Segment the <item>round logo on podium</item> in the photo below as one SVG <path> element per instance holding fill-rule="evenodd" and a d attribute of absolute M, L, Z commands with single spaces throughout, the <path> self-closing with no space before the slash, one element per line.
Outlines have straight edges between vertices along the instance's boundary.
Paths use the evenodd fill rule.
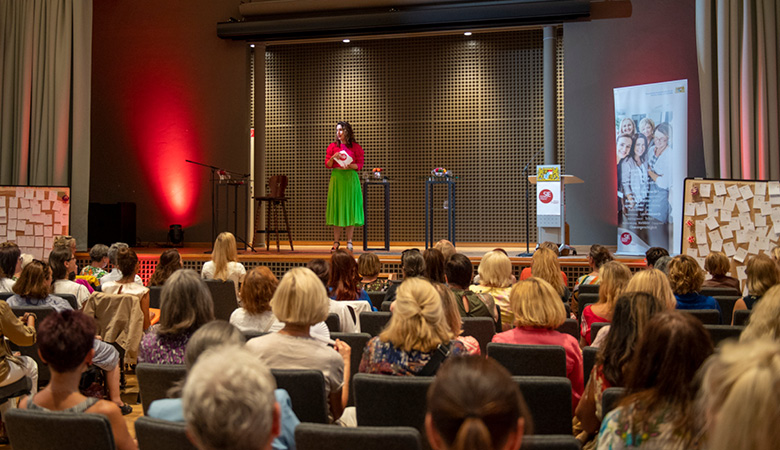
<path fill-rule="evenodd" d="M 631 244 L 632 240 L 630 233 L 626 232 L 625 232 L 621 234 L 621 240 L 622 244 L 627 245 Z"/>
<path fill-rule="evenodd" d="M 551 202 L 553 199 L 553 194 L 550 190 L 546 189 L 543 189 L 539 194 L 539 199 L 541 202 L 546 204 Z"/>

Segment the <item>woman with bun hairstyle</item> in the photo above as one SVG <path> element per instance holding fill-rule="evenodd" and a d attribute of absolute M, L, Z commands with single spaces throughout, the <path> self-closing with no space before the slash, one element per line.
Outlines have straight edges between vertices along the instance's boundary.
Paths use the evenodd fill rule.
<path fill-rule="evenodd" d="M 597 244 L 593 244 L 590 248 L 588 256 L 588 264 L 591 269 L 591 273 L 579 277 L 575 285 L 572 293 L 571 308 L 572 312 L 576 313 L 578 308 L 579 288 L 582 285 L 600 284 L 599 270 L 602 265 L 614 259 L 610 251 L 604 246 Z"/>
<path fill-rule="evenodd" d="M 428 391 L 425 427 L 428 440 L 433 450 L 516 450 L 520 448 L 524 434 L 532 434 L 532 419 L 517 385 L 512 379 L 508 371 L 493 359 L 474 356 L 450 358 L 442 367 Z"/>
<path fill-rule="evenodd" d="M 127 247 L 119 249 L 116 255 L 117 266 L 123 277 L 116 281 L 109 281 L 102 284 L 102 292 L 112 294 L 127 294 L 134 295 L 140 299 L 140 305 L 143 315 L 143 328 L 145 331 L 151 326 L 151 317 L 149 311 L 149 289 L 135 282 L 140 265 L 135 251 Z"/>

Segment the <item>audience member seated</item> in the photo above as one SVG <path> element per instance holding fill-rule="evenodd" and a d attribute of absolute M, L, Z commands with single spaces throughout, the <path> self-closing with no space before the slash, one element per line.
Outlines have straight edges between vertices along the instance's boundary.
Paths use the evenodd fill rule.
<path fill-rule="evenodd" d="M 420 276 L 405 279 L 398 289 L 392 316 L 386 328 L 377 336 L 372 338 L 367 344 L 363 354 L 359 369 L 360 373 L 369 373 L 406 376 L 415 375 L 434 375 L 445 358 L 466 353 L 466 349 L 461 342 L 453 339 L 453 334 L 445 318 L 441 298 L 431 283 Z"/>
<path fill-rule="evenodd" d="M 71 294 L 75 296 L 79 307 L 81 309 L 88 298 L 90 293 L 86 287 L 78 283 L 71 281 L 75 276 L 77 269 L 76 260 L 75 256 L 68 247 L 56 247 L 51 252 L 49 256 L 49 265 L 51 269 L 53 278 L 52 291 L 56 294 Z"/>
<path fill-rule="evenodd" d="M 445 268 L 445 278 L 449 287 L 457 299 L 458 309 L 462 317 L 490 317 L 497 325 L 497 330 L 501 330 L 501 324 L 493 297 L 487 293 L 477 294 L 468 289 L 473 276 L 473 266 L 469 258 L 462 254 L 456 253 L 451 256 L 447 261 Z"/>
<path fill-rule="evenodd" d="M 505 368 L 491 359 L 470 356 L 451 359 L 445 363 L 429 389 L 427 396 L 426 435 L 433 450 L 467 449 L 519 450 L 524 434 L 531 434 L 532 420 L 518 387 Z"/>
<path fill-rule="evenodd" d="M 554 288 L 547 282 L 535 277 L 519 282 L 511 289 L 510 300 L 514 318 L 514 328 L 494 336 L 492 342 L 509 344 L 532 345 L 551 345 L 563 347 L 566 353 L 566 376 L 571 380 L 573 409 L 576 408 L 584 388 L 583 364 L 582 353 L 576 339 L 568 333 L 562 333 L 555 330 L 563 324 L 566 318 L 565 308 Z"/>
<path fill-rule="evenodd" d="M 202 326 L 214 319 L 214 310 L 212 298 L 210 293 L 195 271 L 186 269 L 174 272 L 165 284 L 161 293 L 161 313 L 159 322 L 151 327 L 141 340 L 138 356 L 138 363 L 169 364 L 183 364 L 185 350 L 189 340 L 194 332 Z"/>
<path fill-rule="evenodd" d="M 381 263 L 378 257 L 373 252 L 365 252 L 360 255 L 358 259 L 358 272 L 361 278 L 360 287 L 368 292 L 385 292 L 389 285 L 389 281 L 385 279 L 380 279 L 378 278 L 381 268 Z"/>
<path fill-rule="evenodd" d="M 658 270 L 668 275 L 668 271 L 669 271 L 668 267 L 672 260 L 671 256 L 661 256 L 654 262 L 653 268 Z"/>
<path fill-rule="evenodd" d="M 392 302 L 395 300 L 396 292 L 403 280 L 414 277 L 420 277 L 425 275 L 425 261 L 423 256 L 417 248 L 402 251 L 401 258 L 401 268 L 403 279 L 401 280 L 393 280 L 385 294 L 384 301 Z"/>
<path fill-rule="evenodd" d="M 780 246 L 775 246 L 771 251 L 771 257 L 774 262 L 779 265 L 778 266 L 779 270 L 780 270 Z"/>
<path fill-rule="evenodd" d="M 580 333 L 581 337 L 580 342 L 583 346 L 590 345 L 595 337 L 591 333 L 591 328 L 594 323 L 601 322 L 611 322 L 615 302 L 622 293 L 629 282 L 631 277 L 630 271 L 626 265 L 618 261 L 611 261 L 604 264 L 600 270 L 600 278 L 599 297 L 597 303 L 585 306 L 582 312 L 581 325 Z"/>
<path fill-rule="evenodd" d="M 116 242 L 109 247 L 108 254 L 109 261 L 113 267 L 112 270 L 101 278 L 101 284 L 104 284 L 110 281 L 118 281 L 125 278 L 121 271 L 117 266 L 117 258 L 118 252 L 122 249 L 127 249 L 129 248 L 128 244 L 120 242 Z M 137 284 L 143 287 L 143 282 L 140 276 L 136 275 L 133 280 Z"/>
<path fill-rule="evenodd" d="M 629 293 L 638 292 L 648 293 L 661 302 L 666 310 L 675 310 L 677 301 L 672 291 L 668 278 L 664 273 L 657 269 L 648 269 L 639 272 L 632 276 L 624 291 Z M 610 329 L 610 324 L 602 327 L 598 334 L 594 339 L 591 346 L 599 348 L 603 346 Z"/>
<path fill-rule="evenodd" d="M 94 289 L 91 283 L 85 278 L 89 277 L 76 277 L 77 266 L 75 261 L 75 257 L 77 250 L 77 240 L 71 236 L 63 235 L 55 238 L 52 250 L 63 249 L 69 249 L 73 261 L 74 273 L 73 277 L 69 277 L 69 280 L 82 285 L 88 289 L 88 293 L 92 293 Z M 79 301 L 80 306 L 84 301 Z M 98 280 L 91 280 L 96 283 Z"/>
<path fill-rule="evenodd" d="M 743 343 L 727 343 L 705 363 L 701 370 L 701 387 L 697 404 L 699 408 L 698 417 L 704 421 L 705 447 L 709 450 L 753 449 L 758 450 L 769 450 L 777 448 L 780 437 L 780 409 L 777 404 L 780 393 L 780 343 L 769 339 L 761 339 Z"/>
<path fill-rule="evenodd" d="M 31 396 L 37 392 L 38 376 L 38 365 L 31 357 L 14 355 L 7 342 L 9 340 L 18 346 L 32 346 L 36 341 L 36 333 L 35 324 L 37 317 L 31 313 L 26 313 L 20 318 L 14 315 L 13 311 L 5 301 L 0 300 L 0 358 L 0 386 L 7 386 L 27 376 L 31 378 L 32 382 Z M 0 405 L 0 413 L 4 414 L 11 406 L 11 401 L 6 401 Z M 0 436 L 6 437 L 3 429 Z"/>
<path fill-rule="evenodd" d="M 0 292 L 12 292 L 12 288 L 15 282 L 14 275 L 21 270 L 21 251 L 16 243 L 10 242 L 3 242 L 0 246 Z"/>
<path fill-rule="evenodd" d="M 646 251 L 645 256 L 646 263 L 648 268 L 655 268 L 655 265 L 659 258 L 666 256 L 670 256 L 668 251 L 664 248 L 660 247 L 651 247 Z"/>
<path fill-rule="evenodd" d="M 590 247 L 588 258 L 588 264 L 591 270 L 589 274 L 579 277 L 572 292 L 571 309 L 572 313 L 577 313 L 578 309 L 579 287 L 582 285 L 587 285 L 600 284 L 599 270 L 603 264 L 615 259 L 607 248 L 597 244 L 595 244 Z"/>
<path fill-rule="evenodd" d="M 746 287 L 749 294 L 737 301 L 734 306 L 734 311 L 743 310 L 747 309 L 752 310 L 762 297 L 771 287 L 780 283 L 780 273 L 776 264 L 768 256 L 761 254 L 749 258 L 746 265 L 746 272 L 747 276 Z"/>
<path fill-rule="evenodd" d="M 740 341 L 747 341 L 759 338 L 766 337 L 780 342 L 780 285 L 776 285 L 768 290 L 762 298 L 762 301 L 755 305 L 755 310 L 751 312 L 750 318 L 746 327 L 740 335 Z"/>
<path fill-rule="evenodd" d="M 279 284 L 271 301 L 272 313 L 286 325 L 281 331 L 251 339 L 245 346 L 252 354 L 271 369 L 291 369 L 318 370 L 322 372 L 324 377 L 326 394 L 329 398 L 330 411 L 333 419 L 338 419 L 347 403 L 349 390 L 350 358 L 350 346 L 337 339 L 331 348 L 325 343 L 311 336 L 310 327 L 325 320 L 328 314 L 329 303 L 326 292 L 320 280 L 311 270 L 304 268 L 293 268 L 286 273 Z"/>
<path fill-rule="evenodd" d="M 278 321 L 271 311 L 270 301 L 278 285 L 278 280 L 268 267 L 262 266 L 250 271 L 245 278 L 240 291 L 242 301 L 241 306 L 231 314 L 230 323 L 242 331 L 252 331 L 265 333 L 278 331 L 282 329 L 284 324 Z"/>
<path fill-rule="evenodd" d="M 349 333 L 358 332 L 357 323 L 357 315 L 354 310 L 346 304 L 330 298 L 329 309 L 329 313 L 335 314 L 339 317 L 340 327 L 340 331 Z M 327 260 L 317 258 L 309 261 L 306 267 L 315 273 L 322 283 L 327 292 L 330 275 L 330 266 Z M 324 329 L 318 324 L 312 326 L 311 331 L 312 337 L 323 340 L 328 344 L 330 341 L 330 332 L 327 326 L 322 322 Z"/>
<path fill-rule="evenodd" d="M 342 301 L 353 301 L 362 300 L 367 302 L 373 311 L 377 310 L 372 305 L 370 298 L 365 290 L 360 287 L 358 270 L 358 266 L 354 258 L 350 252 L 336 249 L 331 255 L 330 270 L 330 276 L 328 286 L 328 294 L 331 299 Z"/>
<path fill-rule="evenodd" d="M 670 284 L 677 300 L 676 308 L 681 310 L 690 309 L 716 309 L 720 312 L 720 307 L 718 302 L 712 297 L 700 295 L 698 292 L 702 285 L 704 278 L 704 274 L 695 259 L 687 255 L 679 255 L 673 258 L 669 266 L 669 278 Z"/>
<path fill-rule="evenodd" d="M 548 248 L 541 247 L 532 255 L 532 268 L 535 268 L 534 277 L 542 279 L 548 282 L 556 291 L 559 295 L 562 301 L 568 303 L 571 294 L 563 279 L 560 275 L 562 273 L 556 253 Z"/>
<path fill-rule="evenodd" d="M 196 361 L 206 350 L 217 347 L 225 348 L 242 346 L 246 343 L 244 336 L 237 328 L 222 320 L 216 320 L 206 324 L 193 334 L 185 353 L 185 364 L 188 372 L 192 369 Z M 277 450 L 295 449 L 294 432 L 299 421 L 292 409 L 290 395 L 283 389 L 275 389 L 274 394 L 275 398 L 281 409 L 281 426 L 280 433 L 273 442 L 272 449 Z M 179 422 L 185 422 L 182 406 L 181 391 L 186 379 L 169 390 L 168 395 L 173 398 L 160 399 L 151 403 L 147 415 L 154 418 Z M 248 360 L 253 362 L 254 357 Z"/>
<path fill-rule="evenodd" d="M 176 271 L 183 268 L 183 262 L 179 253 L 176 249 L 166 249 L 161 255 L 158 263 L 148 282 L 148 287 L 157 286 L 163 286 L 166 280 Z"/>
<path fill-rule="evenodd" d="M 434 246 L 437 250 L 441 251 L 445 259 L 445 263 L 453 255 L 457 252 L 455 246 L 450 241 L 442 239 L 442 240 L 438 241 Z"/>
<path fill-rule="evenodd" d="M 713 352 L 713 345 L 708 333 L 700 321 L 692 316 L 676 311 L 665 311 L 655 315 L 646 325 L 644 333 L 640 337 L 631 362 L 626 368 L 626 395 L 614 410 L 607 414 L 603 421 L 598 438 L 598 449 L 646 448 L 651 449 L 678 449 L 698 448 L 697 442 L 692 442 L 695 434 L 691 410 L 696 392 L 695 375 L 700 366 Z"/>
<path fill-rule="evenodd" d="M 512 268 L 510 259 L 504 252 L 494 250 L 484 254 L 478 268 L 479 277 L 479 285 L 472 285 L 468 288 L 475 293 L 480 294 L 485 293 L 491 295 L 501 311 L 502 330 L 507 330 L 511 328 L 514 321 L 514 318 L 509 299 L 509 294 L 511 290 L 511 286 Z"/>
<path fill-rule="evenodd" d="M 203 265 L 201 273 L 202 278 L 207 279 L 215 279 L 224 281 L 231 280 L 235 285 L 236 295 L 238 295 L 240 286 L 246 274 L 246 270 L 244 266 L 237 261 L 237 248 L 235 238 L 233 234 L 228 232 L 223 232 L 218 235 L 213 248 L 212 259 Z"/>
<path fill-rule="evenodd" d="M 446 283 L 445 276 L 445 260 L 443 254 L 438 249 L 430 248 L 423 251 L 423 257 L 425 261 L 425 278 L 434 283 Z"/>
<path fill-rule="evenodd" d="M 465 348 L 468 354 L 481 354 L 480 343 L 472 336 L 463 336 L 462 319 L 457 306 L 457 301 L 452 291 L 444 283 L 433 283 L 433 285 L 439 295 L 442 302 L 443 311 L 445 320 L 449 326 L 452 333 L 451 338 L 460 341 Z"/>
<path fill-rule="evenodd" d="M 118 280 L 104 281 L 102 284 L 102 292 L 110 294 L 128 294 L 138 297 L 144 320 L 143 329 L 147 330 L 151 323 L 151 317 L 149 311 L 149 289 L 135 282 L 139 268 L 139 260 L 134 250 L 127 248 L 122 248 L 118 250 L 116 257 L 118 267 L 123 276 Z"/>
<path fill-rule="evenodd" d="M 54 238 L 53 249 L 60 248 L 66 248 L 70 249 L 73 254 L 75 254 L 77 250 L 77 243 L 76 239 L 71 236 L 67 235 L 61 235 Z"/>
<path fill-rule="evenodd" d="M 90 257 L 91 263 L 81 269 L 80 275 L 85 276 L 91 276 L 100 282 L 103 276 L 107 275 L 108 272 L 105 270 L 109 262 L 108 253 L 109 247 L 103 244 L 95 244 L 90 250 Z"/>
<path fill-rule="evenodd" d="M 589 448 L 595 448 L 595 442 L 590 443 L 596 437 L 603 418 L 602 403 L 602 392 L 610 387 L 624 387 L 624 370 L 633 358 L 638 340 L 646 331 L 647 322 L 657 313 L 668 310 L 667 305 L 647 292 L 628 292 L 620 296 L 615 304 L 611 328 L 598 354 L 580 402 L 576 409 L 576 414 L 581 430 L 577 437 L 584 446 L 587 442 Z"/>
<path fill-rule="evenodd" d="M 276 437 L 280 434 L 281 420 L 280 407 L 275 398 L 276 382 L 268 368 L 252 357 L 247 350 L 237 347 L 213 348 L 201 356 L 191 371 L 184 387 L 182 400 L 188 433 L 196 447 L 202 450 L 230 449 L 237 450 L 271 449 Z"/>
<path fill-rule="evenodd" d="M 51 372 L 51 379 L 48 385 L 38 393 L 22 400 L 19 408 L 35 410 L 99 414 L 106 416 L 109 420 L 115 443 L 119 450 L 137 449 L 137 444 L 131 436 L 119 407 L 112 402 L 82 395 L 79 390 L 79 384 L 82 374 L 92 362 L 95 352 L 93 344 L 95 339 L 96 327 L 93 319 L 78 311 L 67 310 L 60 313 L 50 315 L 39 325 L 38 346 L 41 358 L 48 364 Z"/>
<path fill-rule="evenodd" d="M 538 246 L 537 250 L 543 248 L 549 249 L 554 252 L 556 259 L 560 256 L 560 252 L 558 246 L 554 243 L 550 241 L 545 241 Z M 521 272 L 520 277 L 521 281 L 537 275 L 533 275 L 533 259 L 531 265 L 532 266 L 524 268 Z M 565 273 L 561 269 L 560 274 L 563 281 L 564 285 L 568 285 L 568 278 Z"/>
<path fill-rule="evenodd" d="M 740 292 L 740 284 L 737 279 L 727 275 L 730 270 L 730 262 L 728 257 L 722 252 L 710 252 L 706 258 L 704 268 L 711 276 L 703 282 L 703 287 L 716 287 L 731 288 Z"/>

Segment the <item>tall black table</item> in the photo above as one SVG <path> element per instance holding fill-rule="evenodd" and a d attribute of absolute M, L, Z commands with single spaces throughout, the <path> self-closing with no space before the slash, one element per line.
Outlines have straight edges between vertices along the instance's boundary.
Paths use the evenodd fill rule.
<path fill-rule="evenodd" d="M 434 214 L 434 209 L 432 204 L 435 185 L 446 185 L 448 202 L 448 212 L 447 217 L 448 221 L 447 232 L 448 239 L 454 246 L 456 241 L 455 234 L 455 178 L 444 176 L 446 177 L 430 177 L 426 179 L 425 194 L 425 249 L 434 246 L 433 238 L 434 228 L 433 222 Z"/>
<path fill-rule="evenodd" d="M 382 179 L 366 179 L 363 184 L 362 188 L 363 194 L 364 223 L 363 228 L 363 251 L 390 251 L 389 222 L 389 213 L 390 209 L 389 188 L 390 184 L 388 178 Z M 384 188 L 384 235 L 385 243 L 384 248 L 368 248 L 368 210 L 368 190 L 369 186 L 380 186 Z"/>

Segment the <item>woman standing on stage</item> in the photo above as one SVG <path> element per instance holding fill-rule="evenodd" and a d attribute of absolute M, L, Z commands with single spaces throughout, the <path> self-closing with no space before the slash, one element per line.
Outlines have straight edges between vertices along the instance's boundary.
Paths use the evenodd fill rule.
<path fill-rule="evenodd" d="M 361 170 L 364 162 L 364 152 L 361 146 L 354 141 L 354 136 L 351 125 L 347 122 L 338 122 L 336 129 L 337 141 L 329 145 L 327 149 L 325 166 L 332 169 L 328 192 L 326 215 L 326 224 L 334 226 L 334 244 L 331 251 L 337 250 L 340 245 L 340 228 L 345 226 L 347 237 L 347 249 L 352 252 L 353 246 L 352 242 L 354 226 L 362 226 L 364 222 L 362 191 L 357 171 Z"/>

